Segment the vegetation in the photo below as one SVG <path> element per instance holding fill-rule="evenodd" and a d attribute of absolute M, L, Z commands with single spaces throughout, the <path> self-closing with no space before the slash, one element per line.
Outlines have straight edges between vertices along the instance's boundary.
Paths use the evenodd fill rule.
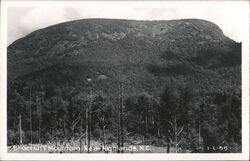
<path fill-rule="evenodd" d="M 22 117 L 23 143 L 45 143 L 49 141 L 53 142 L 55 139 L 64 141 L 73 139 L 77 140 L 86 129 L 84 125 L 86 125 L 87 121 L 86 117 L 92 117 L 91 125 L 89 125 L 92 135 L 92 139 L 97 139 L 104 144 L 116 141 L 118 129 L 123 130 L 125 143 L 132 143 L 134 140 L 134 136 L 138 136 L 142 143 L 158 146 L 164 146 L 169 153 L 169 147 L 174 147 L 176 152 L 184 152 L 186 151 L 215 152 L 212 147 L 226 146 L 231 148 L 224 151 L 215 150 L 218 152 L 237 152 L 241 146 L 241 95 L 234 93 L 229 94 L 223 93 L 215 93 L 208 95 L 206 99 L 201 98 L 188 87 L 180 88 L 166 87 L 164 92 L 160 98 L 144 93 L 134 96 L 129 96 L 124 98 L 123 129 L 118 125 L 119 113 L 117 98 L 113 101 L 100 95 L 95 95 L 91 98 L 81 93 L 81 90 L 75 90 L 71 88 L 64 89 L 56 88 L 51 91 L 37 91 L 33 86 L 24 91 L 24 96 L 21 96 L 16 90 L 13 94 L 9 94 L 8 109 L 8 145 L 19 144 L 18 119 L 20 114 Z M 25 93 L 29 93 L 30 88 L 32 92 L 31 96 L 25 97 Z M 88 112 L 91 99 L 92 103 L 91 113 Z"/>
<path fill-rule="evenodd" d="M 215 25 L 206 21 L 196 20 L 162 21 L 155 21 L 99 20 L 76 21 L 57 25 L 41 30 L 36 31 L 17 41 L 8 47 L 8 96 L 7 105 L 8 145 L 45 143 L 52 142 L 67 142 L 78 141 L 81 146 L 95 140 L 104 145 L 116 144 L 120 147 L 138 144 L 165 148 L 165 152 L 241 152 L 241 43 L 237 43 L 224 36 L 220 29 Z"/>

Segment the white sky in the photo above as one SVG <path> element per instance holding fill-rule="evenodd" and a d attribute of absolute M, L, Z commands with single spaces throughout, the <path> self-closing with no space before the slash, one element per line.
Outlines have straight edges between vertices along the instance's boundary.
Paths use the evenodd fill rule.
<path fill-rule="evenodd" d="M 248 2 L 244 1 L 236 2 L 238 1 L 207 2 L 200 1 L 174 2 L 167 2 L 157 1 L 153 3 L 145 2 L 138 3 L 130 2 L 125 2 L 121 5 L 122 2 L 112 2 L 89 3 L 82 1 L 81 5 L 78 4 L 77 7 L 67 7 L 60 5 L 55 7 L 46 5 L 39 7 L 12 7 L 8 8 L 8 45 L 31 32 L 38 29 L 62 22 L 79 19 L 92 18 L 111 18 L 126 19 L 149 20 L 167 20 L 189 18 L 196 18 L 208 20 L 217 24 L 227 36 L 239 42 L 241 41 L 244 34 L 244 29 L 248 28 L 248 22 L 242 20 L 248 15 Z"/>

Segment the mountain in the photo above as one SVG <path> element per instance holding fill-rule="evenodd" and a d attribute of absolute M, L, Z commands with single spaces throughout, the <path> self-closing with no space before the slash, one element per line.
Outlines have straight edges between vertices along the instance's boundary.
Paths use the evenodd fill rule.
<path fill-rule="evenodd" d="M 114 143 L 123 147 L 123 142 L 128 145 L 138 142 L 144 145 L 158 146 L 156 148 L 152 147 L 152 152 L 241 152 L 241 43 L 236 42 L 225 36 L 220 28 L 215 24 L 204 20 L 190 19 L 163 21 L 147 21 L 104 19 L 84 19 L 50 26 L 33 32 L 11 44 L 7 50 L 8 87 L 7 106 L 8 145 L 22 144 L 19 130 L 21 125 L 24 132 L 24 143 L 42 143 L 60 141 L 81 140 L 83 132 L 87 130 L 89 136 L 105 146 Z M 214 147 L 227 147 L 215 150 Z"/>
<path fill-rule="evenodd" d="M 48 78 L 45 81 L 57 83 L 62 82 L 67 83 L 69 79 L 78 82 L 86 82 L 86 78 L 89 77 L 96 79 L 100 76 L 120 80 L 132 87 L 128 90 L 154 92 L 159 90 L 166 84 L 176 84 L 181 83 L 194 85 L 199 89 L 207 89 L 211 88 L 227 90 L 231 85 L 224 86 L 226 81 L 240 86 L 241 62 L 241 44 L 236 42 L 225 36 L 220 28 L 215 24 L 204 20 L 194 19 L 190 19 L 163 21 L 146 21 L 103 19 L 83 19 L 59 24 L 35 31 L 24 37 L 16 41 L 8 47 L 8 82 L 23 79 Z"/>

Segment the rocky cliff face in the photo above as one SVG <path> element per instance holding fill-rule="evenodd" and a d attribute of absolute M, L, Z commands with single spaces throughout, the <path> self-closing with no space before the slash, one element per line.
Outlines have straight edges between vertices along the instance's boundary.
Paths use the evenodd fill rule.
<path fill-rule="evenodd" d="M 74 82 L 84 82 L 86 77 L 105 78 L 111 77 L 124 82 L 133 86 L 134 91 L 143 90 L 152 92 L 162 88 L 166 84 L 193 84 L 199 90 L 204 88 L 208 89 L 211 87 L 223 90 L 227 90 L 229 86 L 225 86 L 226 82 L 234 83 L 232 84 L 240 87 L 241 44 L 237 43 L 225 36 L 220 28 L 216 25 L 207 21 L 195 19 L 191 19 L 164 21 L 145 21 L 123 20 L 101 19 L 86 19 L 59 24 L 35 31 L 24 37 L 16 41 L 8 47 L 8 82 L 14 82 L 18 80 L 35 79 L 46 79 L 45 82 L 65 82 L 67 85 L 69 77 Z"/>

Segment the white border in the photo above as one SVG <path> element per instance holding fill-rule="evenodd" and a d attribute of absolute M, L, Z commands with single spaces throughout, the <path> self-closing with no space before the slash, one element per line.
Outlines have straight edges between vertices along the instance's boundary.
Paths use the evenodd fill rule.
<path fill-rule="evenodd" d="M 7 153 L 7 126 L 6 119 L 7 109 L 6 107 L 7 97 L 6 93 L 7 89 L 7 43 L 7 8 L 10 7 L 79 7 L 82 5 L 95 6 L 98 2 L 98 6 L 102 5 L 103 7 L 108 6 L 114 6 L 118 5 L 125 6 L 123 5 L 142 7 L 161 7 L 165 5 L 168 7 L 177 7 L 181 5 L 184 7 L 189 7 L 202 5 L 206 5 L 214 7 L 222 7 L 229 1 L 221 1 L 216 3 L 205 1 L 160 1 L 160 3 L 156 3 L 152 1 L 87 1 L 18 1 L 5 1 L 7 0 L 1 2 L 1 28 L 0 73 L 0 144 L 0 160 L 75 160 L 181 160 L 214 160 L 212 159 L 221 160 L 249 160 L 249 26 L 241 28 L 245 31 L 245 36 L 242 42 L 242 113 L 242 153 L 230 154 L 209 154 L 205 153 L 197 154 L 159 154 L 155 153 L 151 154 L 49 154 L 39 153 L 21 154 Z M 242 18 L 241 19 L 249 23 L 249 14 Z M 238 3 L 243 3 L 249 7 L 249 1 L 242 1 Z"/>

